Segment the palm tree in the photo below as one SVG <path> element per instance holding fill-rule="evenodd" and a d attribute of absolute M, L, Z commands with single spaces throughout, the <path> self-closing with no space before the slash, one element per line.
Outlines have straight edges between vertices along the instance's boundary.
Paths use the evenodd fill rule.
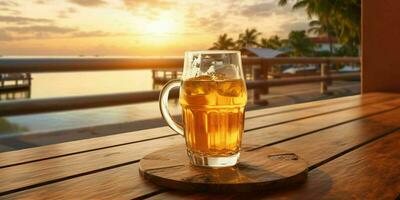
<path fill-rule="evenodd" d="M 212 48 L 211 46 L 210 50 L 226 50 L 234 48 L 235 44 L 232 38 L 229 38 L 227 34 L 225 33 L 221 35 L 218 38 L 217 42 L 214 42 Z"/>
<path fill-rule="evenodd" d="M 268 39 L 264 38 L 261 39 L 259 46 L 263 48 L 278 49 L 282 47 L 283 46 L 283 42 L 282 41 L 279 37 L 280 36 L 274 35 L 276 36 L 272 36 Z"/>
<path fill-rule="evenodd" d="M 314 20 L 310 22 L 309 23 L 310 28 L 308 30 L 309 33 L 313 33 L 319 35 L 326 35 L 328 38 L 330 51 L 330 55 L 333 55 L 333 39 L 335 36 L 336 35 L 334 30 L 332 26 L 330 24 L 326 23 L 320 23 L 322 22 L 318 20 Z"/>
<path fill-rule="evenodd" d="M 291 0 L 294 1 L 293 8 L 294 9 L 304 8 L 309 16 L 310 18 L 314 16 L 318 17 L 319 21 L 323 24 L 327 26 L 332 25 L 333 28 L 339 39 L 342 44 L 347 44 L 350 46 L 357 46 L 360 42 L 361 0 L 337 0 L 333 1 L 327 0 Z M 283 6 L 287 4 L 289 0 L 279 0 L 279 5 Z"/>
<path fill-rule="evenodd" d="M 291 49 L 291 54 L 294 56 L 308 56 L 312 55 L 314 47 L 314 43 L 307 37 L 306 32 L 305 30 L 301 31 L 291 31 L 289 35 L 288 42 L 288 44 Z"/>
<path fill-rule="evenodd" d="M 261 33 L 259 32 L 254 28 L 250 29 L 246 29 L 244 33 L 239 34 L 239 38 L 236 42 L 238 47 L 241 48 L 249 47 L 258 46 L 257 40 L 259 35 L 261 35 Z"/>

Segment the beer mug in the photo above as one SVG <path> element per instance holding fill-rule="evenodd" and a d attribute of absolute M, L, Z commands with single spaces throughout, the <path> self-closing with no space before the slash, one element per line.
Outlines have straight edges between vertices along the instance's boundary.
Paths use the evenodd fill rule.
<path fill-rule="evenodd" d="M 239 158 L 244 127 L 244 119 L 245 107 L 247 100 L 247 94 L 245 82 L 242 69 L 241 59 L 239 51 L 193 51 L 185 53 L 184 67 L 181 80 L 173 80 L 167 83 L 161 91 L 160 99 L 159 103 L 162 116 L 168 124 L 171 129 L 184 136 L 186 142 L 187 152 L 190 161 L 193 165 L 207 167 L 221 167 L 234 166 L 237 162 Z M 168 111 L 168 95 L 170 90 L 175 87 L 180 87 L 179 100 L 183 113 L 183 125 L 180 124 L 171 117 Z"/>

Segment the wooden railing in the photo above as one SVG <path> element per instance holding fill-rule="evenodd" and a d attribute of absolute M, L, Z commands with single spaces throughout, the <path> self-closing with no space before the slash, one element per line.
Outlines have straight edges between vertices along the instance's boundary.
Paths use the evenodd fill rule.
<path fill-rule="evenodd" d="M 269 59 L 257 58 L 243 58 L 242 61 L 245 68 L 252 68 L 254 76 L 252 80 L 248 80 L 247 85 L 248 89 L 256 89 L 254 96 L 255 100 L 260 99 L 260 94 L 268 92 L 269 86 L 274 86 L 315 82 L 321 82 L 321 93 L 326 92 L 329 82 L 333 80 L 349 79 L 358 78 L 360 73 L 330 74 L 329 66 L 340 64 L 360 64 L 360 59 L 356 57 L 343 57 L 337 58 L 331 57 L 329 58 L 273 58 Z M 110 70 L 124 70 L 169 68 L 172 69 L 183 68 L 183 58 L 105 58 L 26 58 L 22 59 L 10 58 L 2 58 L 0 61 L 0 73 L 14 73 L 29 72 L 33 73 L 54 72 L 89 71 Z M 0 116 L 5 116 L 48 112 L 111 106 L 153 101 L 158 101 L 159 91 L 146 91 L 142 92 L 133 92 L 114 94 L 84 96 L 26 100 L 8 101 L 0 103 Z M 270 66 L 283 64 L 319 64 L 321 67 L 321 76 L 298 77 L 294 78 L 268 80 L 268 70 Z M 175 99 L 178 95 L 177 90 L 170 95 Z"/>
<path fill-rule="evenodd" d="M 183 58 L 22 58 L 0 58 L 0 73 L 13 73 L 30 72 L 34 73 L 51 72 L 61 72 L 84 71 L 115 70 L 149 69 L 168 68 L 176 69 L 177 68 L 182 68 L 183 64 Z M 357 57 L 319 57 L 315 58 L 307 57 L 299 57 L 295 58 L 243 58 L 242 61 L 243 65 L 258 65 L 267 66 L 281 64 L 335 64 L 360 63 L 360 59 Z"/>

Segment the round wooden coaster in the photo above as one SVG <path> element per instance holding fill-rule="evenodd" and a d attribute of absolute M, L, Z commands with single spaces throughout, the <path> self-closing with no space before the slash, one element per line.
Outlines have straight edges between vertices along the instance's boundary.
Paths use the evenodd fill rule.
<path fill-rule="evenodd" d="M 169 188 L 190 191 L 209 191 L 213 192 L 232 191 L 240 192 L 259 191 L 264 191 L 277 188 L 290 186 L 304 182 L 307 176 L 307 163 L 295 154 L 277 148 L 267 147 L 252 151 L 241 152 L 239 163 L 235 167 L 215 168 L 198 167 L 191 165 L 186 153 L 185 145 L 160 150 L 152 153 L 144 157 L 140 162 L 140 172 L 143 177 L 158 185 Z"/>

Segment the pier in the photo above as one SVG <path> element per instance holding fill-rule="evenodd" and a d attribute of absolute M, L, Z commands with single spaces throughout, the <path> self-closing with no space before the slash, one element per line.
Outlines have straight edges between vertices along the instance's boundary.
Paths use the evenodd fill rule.
<path fill-rule="evenodd" d="M 0 101 L 2 100 L 17 99 L 25 99 L 30 98 L 30 90 L 31 86 L 32 78 L 30 73 L 0 73 Z"/>

